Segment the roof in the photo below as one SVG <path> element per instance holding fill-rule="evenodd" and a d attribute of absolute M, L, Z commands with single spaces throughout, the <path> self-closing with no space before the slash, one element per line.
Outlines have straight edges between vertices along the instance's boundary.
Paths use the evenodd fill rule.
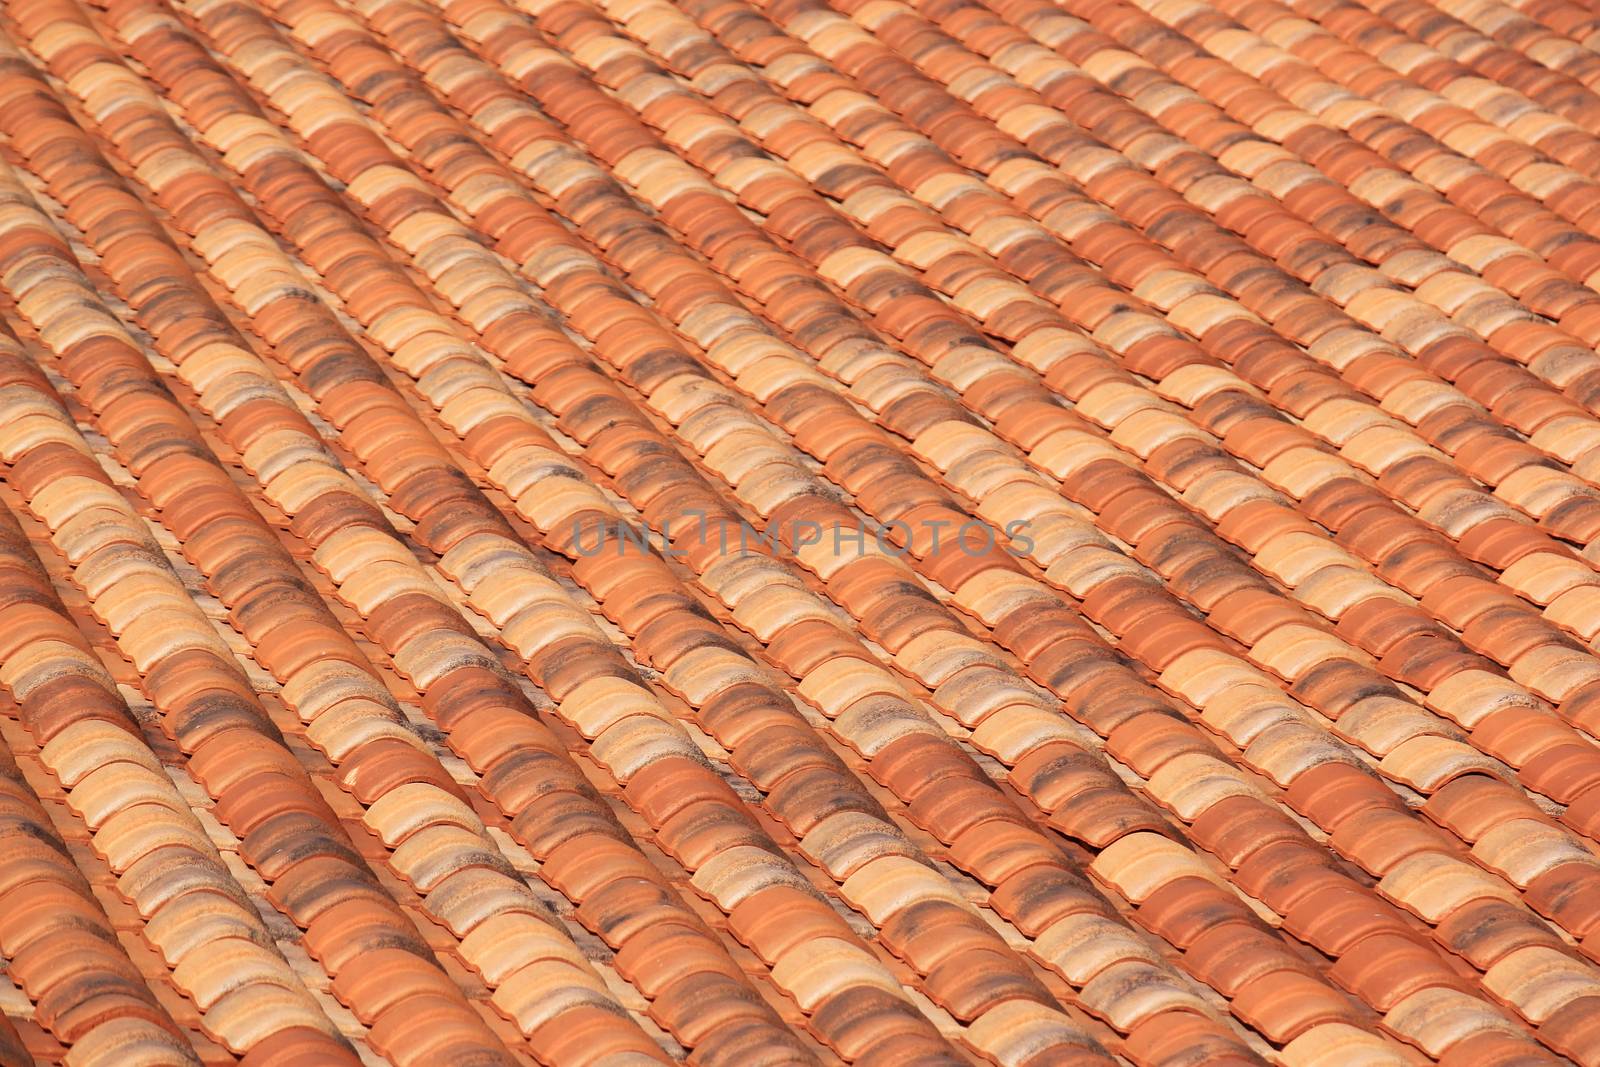
<path fill-rule="evenodd" d="M 494 1065 L 1064 1064 L 1504 1067 L 1600 1058 L 1600 13 L 1571 0 L 101 0 L 11 0 L 0 26 L 0 365 L 0 1064 Z"/>

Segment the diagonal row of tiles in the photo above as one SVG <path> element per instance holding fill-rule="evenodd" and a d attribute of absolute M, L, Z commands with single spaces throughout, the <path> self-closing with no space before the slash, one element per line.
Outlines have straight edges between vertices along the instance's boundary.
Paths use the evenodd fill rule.
<path fill-rule="evenodd" d="M 159 950 L 212 1047 L 192 1049 L 123 952 L 87 953 L 73 983 L 8 960 L 41 1028 L 79 1062 L 189 1062 L 227 1050 L 252 1062 L 568 1062 L 686 1054 L 696 1061 L 1217 1062 L 1594 1062 L 1600 1001 L 1596 614 L 1596 301 L 1594 31 L 1570 5 L 1425 4 L 739 3 L 137 2 L 7 8 L 0 280 L 25 336 L 6 345 L 5 481 L 49 541 L 7 527 L 13 569 L 36 585 L 0 667 L 29 739 Z M 33 554 L 55 552 L 134 678 L 249 878 L 223 862 Z M 36 960 L 104 918 L 68 864 L 17 885 Z M 157 520 L 277 690 L 258 694 L 144 523 Z M 321 970 L 307 975 L 250 918 L 258 882 Z M 571 908 L 554 916 L 504 852 L 508 840 Z M 657 551 L 623 538 L 585 545 L 626 523 L 658 531 Z M 771 553 L 741 552 L 740 523 L 763 527 Z M 35 837 L 54 832 L 16 774 Z M 868 525 L 900 545 L 822 535 Z M 543 715 L 508 666 L 554 701 Z M 56 915 L 63 882 L 85 918 Z"/>

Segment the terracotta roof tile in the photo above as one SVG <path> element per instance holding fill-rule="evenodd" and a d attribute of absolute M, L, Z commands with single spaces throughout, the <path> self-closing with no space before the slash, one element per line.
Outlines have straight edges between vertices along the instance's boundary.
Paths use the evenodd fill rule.
<path fill-rule="evenodd" d="M 14 989 L 0 1018 L 0 1063 L 533 1063 L 684 1059 L 705 1063 L 1599 1063 L 1600 741 L 1593 552 L 1600 525 L 1600 288 L 1600 20 L 1567 0 L 1132 0 L 374 0 L 34 0 L 0 21 L 0 555 L 1 795 L 18 858 L 0 878 L 0 945 Z"/>

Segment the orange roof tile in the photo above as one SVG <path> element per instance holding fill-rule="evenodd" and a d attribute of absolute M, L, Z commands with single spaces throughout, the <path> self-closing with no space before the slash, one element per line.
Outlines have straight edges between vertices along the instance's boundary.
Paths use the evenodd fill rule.
<path fill-rule="evenodd" d="M 303 0 L 9 0 L 0 4 L 0 974 L 0 1066 L 700 1063 L 1482 1065 L 1600 1061 L 1600 16 L 1573 0 Z"/>

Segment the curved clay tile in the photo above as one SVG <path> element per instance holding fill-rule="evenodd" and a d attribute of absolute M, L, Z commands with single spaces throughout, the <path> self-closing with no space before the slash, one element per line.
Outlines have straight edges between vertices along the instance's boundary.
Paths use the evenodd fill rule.
<path fill-rule="evenodd" d="M 0 506 L 0 687 L 0 793 L 19 860 L 0 873 L 0 952 L 20 994 L 0 1031 L 0 1062 L 302 1064 L 711 1063 L 1600 1063 L 1600 565 L 1600 18 L 1568 0 L 334 0 L 8 0 L 0 58 L 0 313 Z"/>

